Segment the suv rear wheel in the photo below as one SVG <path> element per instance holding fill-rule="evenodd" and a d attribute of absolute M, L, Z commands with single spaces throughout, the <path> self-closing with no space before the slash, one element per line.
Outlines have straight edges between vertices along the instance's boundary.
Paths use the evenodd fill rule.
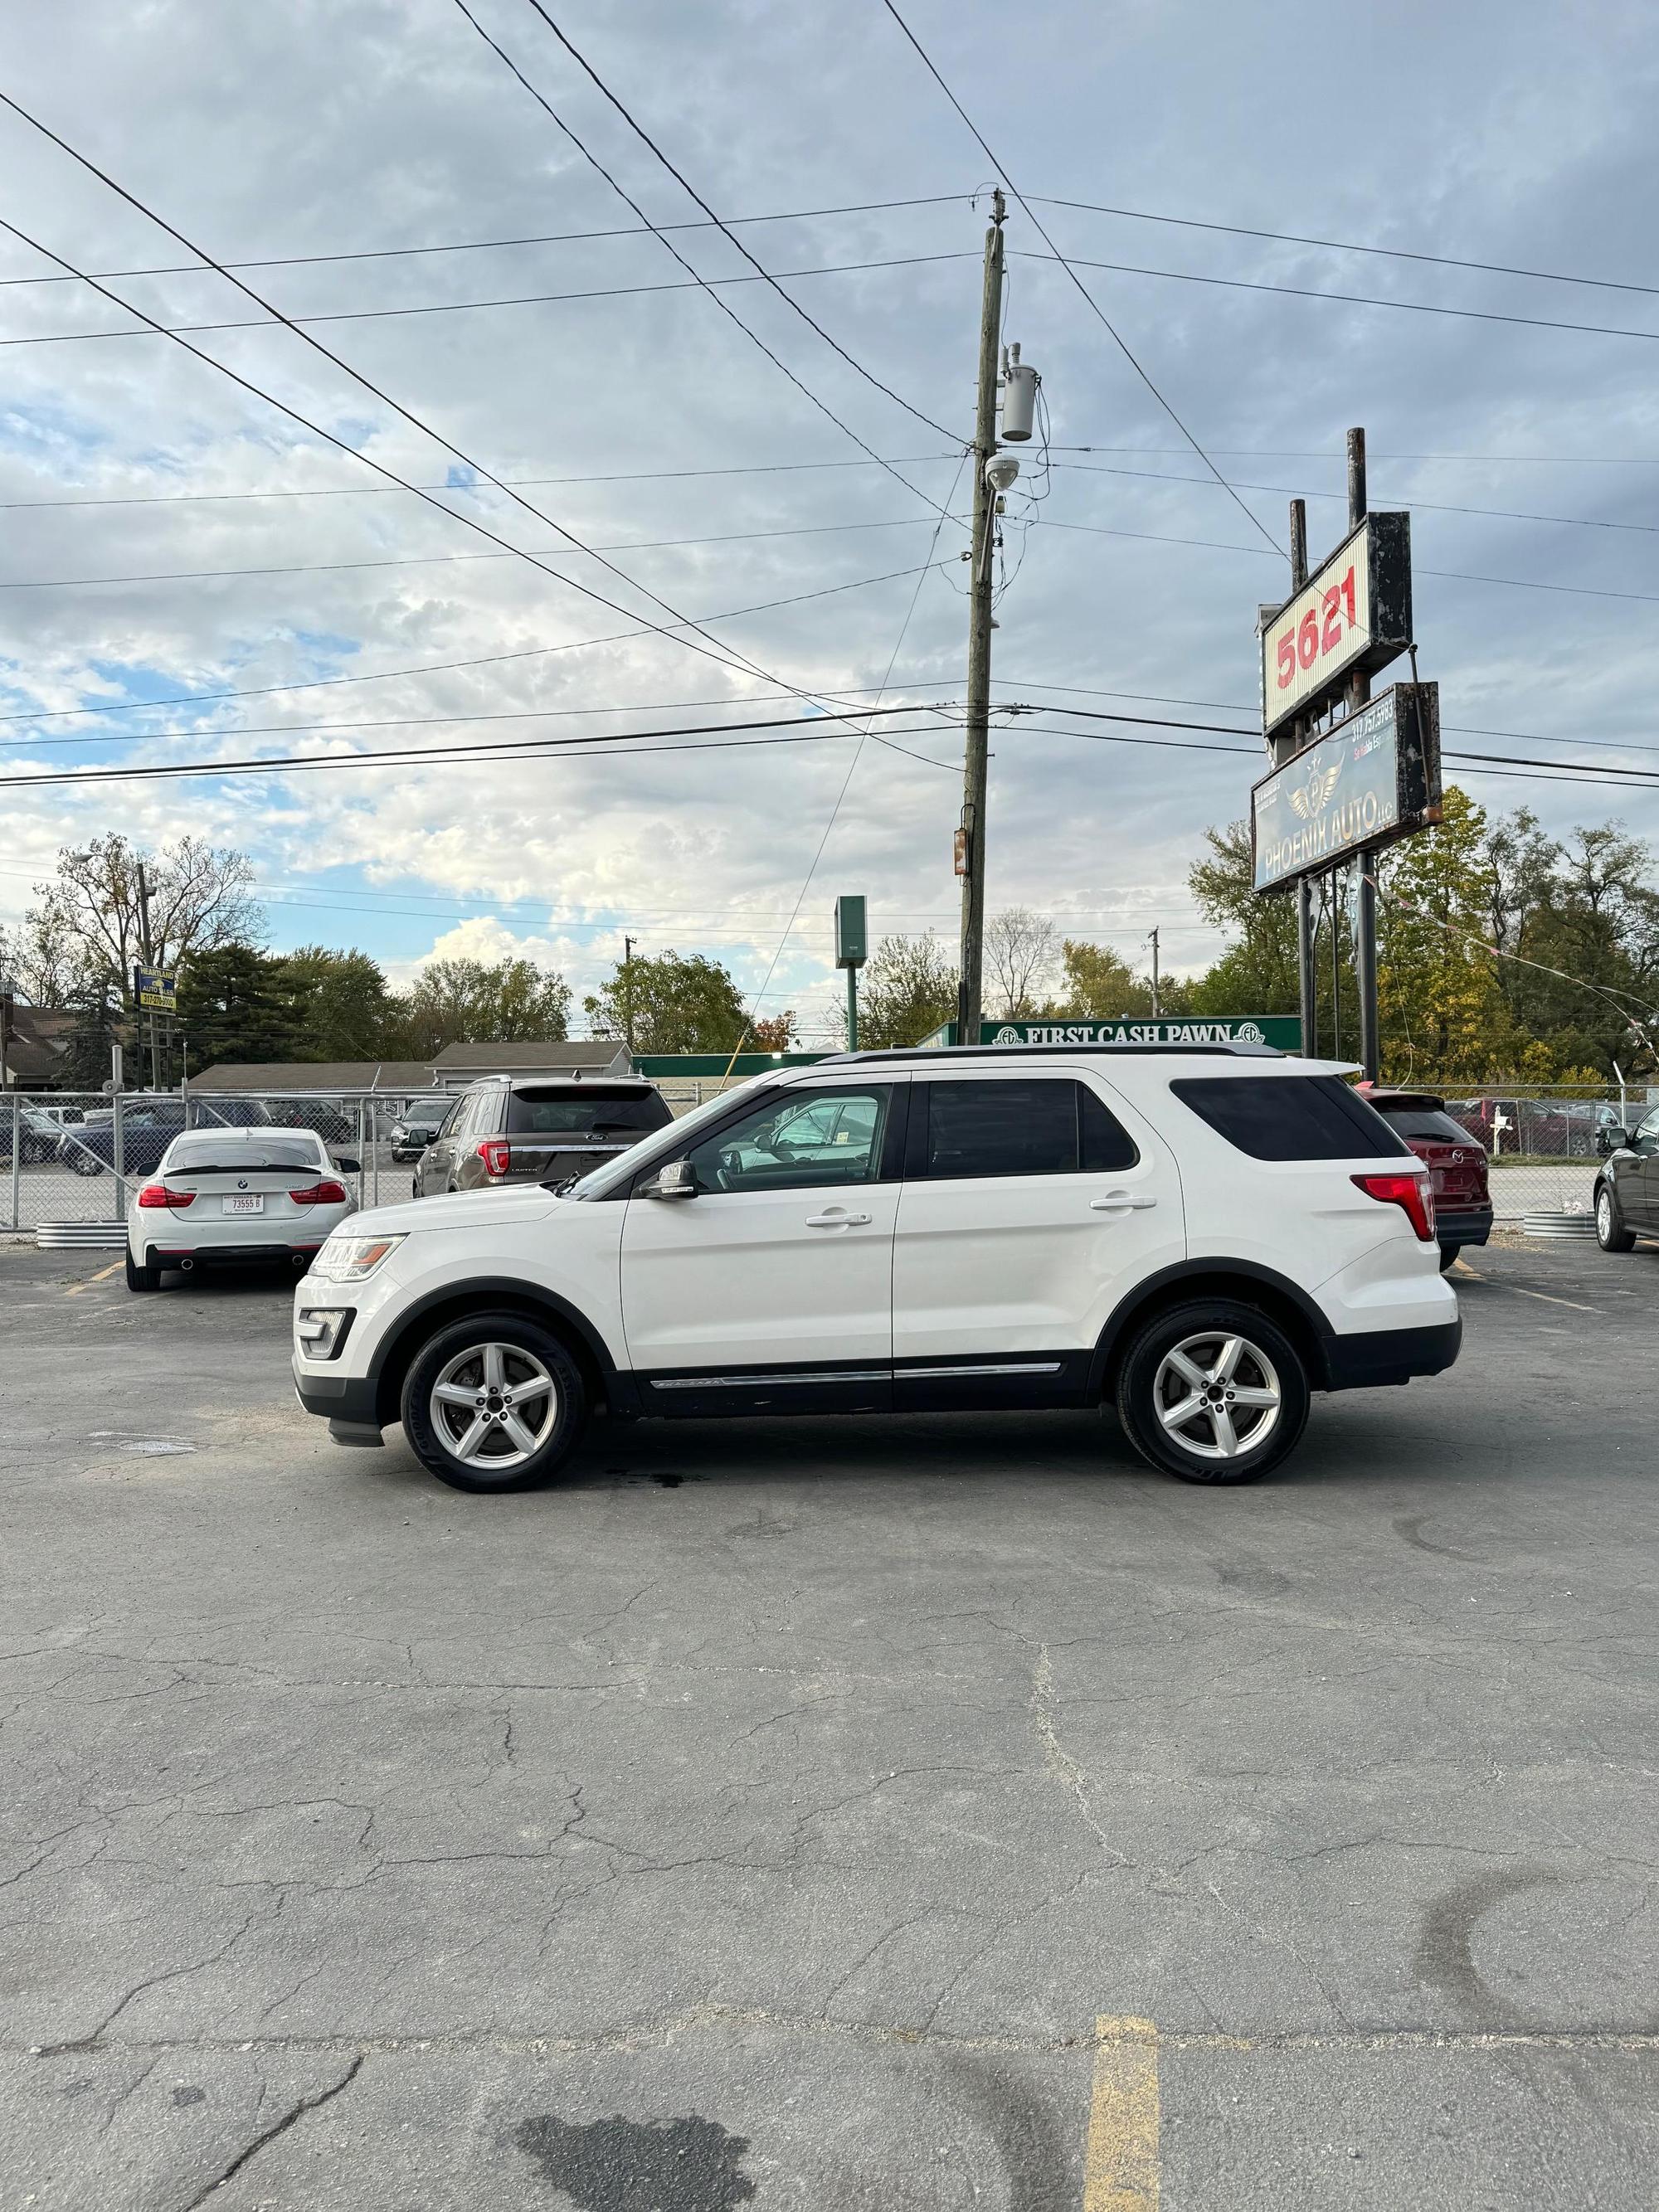
<path fill-rule="evenodd" d="M 1282 1330 L 1258 1310 L 1223 1299 L 1189 1303 L 1158 1314 L 1135 1332 L 1119 1368 L 1115 1407 L 1124 1431 L 1143 1459 L 1184 1480 L 1218 1485 L 1240 1484 L 1262 1476 L 1285 1457 L 1301 1437 L 1309 1411 L 1310 1387 L 1303 1358 Z"/>
<path fill-rule="evenodd" d="M 401 1417 L 406 1435 L 421 1462 L 444 1484 L 469 1492 L 516 1492 L 538 1486 L 550 1480 L 572 1454 L 586 1426 L 588 1407 L 582 1376 L 561 1342 L 540 1324 L 517 1314 L 485 1314 L 441 1328 L 422 1346 L 409 1369 L 401 1396 Z"/>

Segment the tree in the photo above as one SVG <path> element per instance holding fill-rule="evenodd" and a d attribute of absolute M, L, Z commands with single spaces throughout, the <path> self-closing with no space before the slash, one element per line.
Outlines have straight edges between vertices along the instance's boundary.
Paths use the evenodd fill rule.
<path fill-rule="evenodd" d="M 68 1006 L 84 975 L 75 945 L 52 930 L 39 908 L 26 915 L 21 927 L 9 934 L 0 931 L 0 976 L 16 994 L 39 1008 Z"/>
<path fill-rule="evenodd" d="M 795 1010 L 787 1009 L 777 1016 L 753 1021 L 750 1025 L 750 1041 L 755 1049 L 775 1053 L 787 1052 L 798 1042 Z"/>
<path fill-rule="evenodd" d="M 1378 1008 L 1382 1058 L 1390 1076 L 1407 1082 L 1423 1071 L 1439 1081 L 1478 1081 L 1489 1073 L 1504 1073 L 1516 1055 L 1509 1013 L 1483 934 L 1494 900 L 1485 811 L 1457 787 L 1444 791 L 1442 823 L 1395 847 L 1384 861 L 1378 920 Z"/>
<path fill-rule="evenodd" d="M 1191 866 L 1188 881 L 1201 912 L 1213 925 L 1237 933 L 1237 941 L 1191 992 L 1191 1008 L 1196 1013 L 1295 1012 L 1299 1006 L 1296 902 L 1292 896 L 1264 896 L 1255 891 L 1249 824 L 1241 821 L 1205 832 L 1211 854 Z"/>
<path fill-rule="evenodd" d="M 380 965 L 367 954 L 310 945 L 299 948 L 278 960 L 276 986 L 288 1000 L 297 1054 L 305 1060 L 335 1061 L 399 1056 L 401 1026 L 407 1011 L 389 989 Z"/>
<path fill-rule="evenodd" d="M 594 1035 L 623 1039 L 629 1035 L 629 1014 L 635 1049 L 641 1054 L 730 1052 L 736 1048 L 749 1026 L 745 1006 L 733 979 L 725 967 L 700 955 L 683 956 L 672 950 L 619 964 L 596 995 L 585 998 L 584 1006 Z"/>
<path fill-rule="evenodd" d="M 1074 1013 L 1102 1020 L 1150 1013 L 1152 1002 L 1150 981 L 1135 974 L 1127 961 L 1109 947 L 1066 939 L 1062 949 L 1063 981 L 1060 1004 L 1053 1010 L 1057 1013 Z"/>
<path fill-rule="evenodd" d="M 562 1042 L 568 1036 L 571 994 L 563 976 L 524 958 L 508 958 L 492 965 L 472 959 L 434 960 L 426 964 L 404 1006 L 404 1042 L 410 1058 L 433 1058 L 447 1045 L 462 1042 Z"/>
<path fill-rule="evenodd" d="M 180 973 L 175 1018 L 184 1035 L 192 1071 L 222 1062 L 241 1063 L 288 1060 L 295 1056 L 298 1046 L 290 999 L 283 988 L 283 963 L 248 944 L 227 944 L 195 954 Z"/>
<path fill-rule="evenodd" d="M 1056 957 L 1057 934 L 1052 921 L 1017 906 L 994 915 L 985 928 L 983 957 L 993 1007 L 988 1008 L 992 1018 L 1019 1020 L 1030 1018 L 1042 1004 Z"/>
<path fill-rule="evenodd" d="M 881 940 L 862 974 L 859 1018 L 860 1048 L 874 1049 L 914 1046 L 943 1024 L 957 1018 L 958 977 L 932 932 L 920 938 L 888 937 Z"/>
<path fill-rule="evenodd" d="M 65 1053 L 56 1079 L 64 1090 L 101 1092 L 112 1079 L 112 1047 L 123 1039 L 119 998 L 109 985 L 101 980 L 75 984 L 59 1002 L 74 1012 L 76 1019 L 65 1042 Z"/>
<path fill-rule="evenodd" d="M 38 902 L 27 918 L 26 929 L 40 980 L 104 979 L 128 994 L 136 962 L 177 970 L 192 957 L 230 944 L 255 945 L 264 937 L 262 911 L 248 894 L 254 871 L 246 855 L 188 836 L 151 854 L 114 833 L 81 848 L 62 848 L 52 881 L 36 886 Z M 141 864 L 148 883 L 149 931 L 144 932 L 137 890 Z"/>

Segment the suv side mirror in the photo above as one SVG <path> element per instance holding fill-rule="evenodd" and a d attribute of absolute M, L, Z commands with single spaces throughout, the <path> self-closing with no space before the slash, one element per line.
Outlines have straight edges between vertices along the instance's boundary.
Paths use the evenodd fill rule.
<path fill-rule="evenodd" d="M 1613 1125 L 1603 1125 L 1596 1131 L 1596 1145 L 1598 1152 L 1605 1156 L 1628 1146 L 1631 1142 L 1631 1134 L 1626 1129 Z"/>
<path fill-rule="evenodd" d="M 696 1195 L 696 1187 L 695 1174 L 690 1161 L 683 1158 L 667 1163 L 656 1176 L 641 1187 L 637 1195 L 661 1200 L 685 1200 Z"/>

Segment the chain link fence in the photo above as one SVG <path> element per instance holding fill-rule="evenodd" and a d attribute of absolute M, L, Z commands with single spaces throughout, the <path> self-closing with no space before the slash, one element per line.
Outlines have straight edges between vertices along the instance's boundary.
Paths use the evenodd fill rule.
<path fill-rule="evenodd" d="M 157 1093 L 0 1093 L 0 1231 L 29 1231 L 46 1224 L 124 1220 L 131 1192 L 153 1173 L 173 1136 L 187 1127 L 272 1126 L 314 1129 L 337 1160 L 357 1164 L 343 1173 L 362 1207 L 410 1195 L 416 1133 L 434 1131 L 459 1093 L 431 1090 L 416 1093 L 285 1091 Z M 1607 1132 L 1635 1125 L 1659 1100 L 1659 1086 L 1595 1091 L 1534 1085 L 1493 1088 L 1478 1095 L 1447 1098 L 1447 1111 L 1489 1152 L 1493 1210 L 1498 1220 L 1516 1220 L 1529 1212 L 1587 1212 Z M 676 1117 L 747 1079 L 665 1079 L 658 1086 Z"/>

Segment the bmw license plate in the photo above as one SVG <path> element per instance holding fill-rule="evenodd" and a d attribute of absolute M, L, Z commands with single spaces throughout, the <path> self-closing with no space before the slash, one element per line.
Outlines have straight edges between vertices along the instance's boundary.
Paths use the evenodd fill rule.
<path fill-rule="evenodd" d="M 256 1215 L 264 1212 L 264 1197 L 263 1194 L 230 1194 L 224 1196 L 222 1202 L 222 1212 L 230 1215 Z"/>

